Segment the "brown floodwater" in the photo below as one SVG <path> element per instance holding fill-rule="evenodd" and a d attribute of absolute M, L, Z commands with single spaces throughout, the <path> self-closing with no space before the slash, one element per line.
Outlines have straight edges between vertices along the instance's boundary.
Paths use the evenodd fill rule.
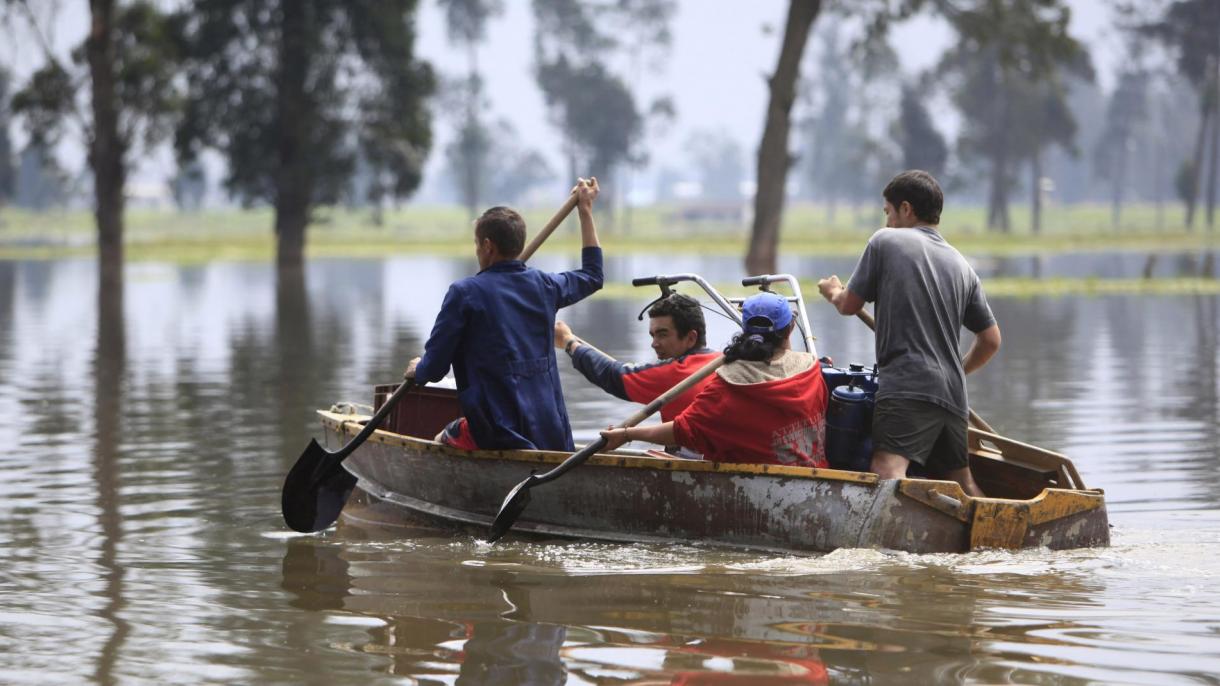
<path fill-rule="evenodd" d="M 339 401 L 370 402 L 372 384 L 392 381 L 421 346 L 448 283 L 473 269 L 471 260 L 403 257 L 374 260 L 317 260 L 294 280 L 258 263 L 129 264 L 122 292 L 98 297 L 92 260 L 0 262 L 0 541 L 0 683 L 565 684 L 1220 683 L 1220 439 L 1218 435 L 1220 300 L 1213 296 L 992 299 L 1005 336 L 1000 357 L 970 381 L 971 405 L 1003 434 L 1070 454 L 1089 485 L 1106 489 L 1113 529 L 1110 549 L 925 555 L 847 549 L 820 556 L 727 551 L 690 542 L 669 546 L 511 540 L 493 546 L 468 533 L 338 528 L 305 537 L 285 530 L 278 511 L 281 479 L 319 427 L 313 411 Z M 580 336 L 623 359 L 648 360 L 646 328 L 635 316 L 654 293 L 624 298 L 597 296 L 560 314 Z M 820 351 L 841 362 L 872 362 L 872 334 L 819 301 L 808 304 Z M 582 381 L 560 357 L 577 442 L 633 410 Z M 607 278 L 619 282 L 660 271 L 696 271 L 722 284 L 740 276 L 736 260 L 639 256 L 609 261 Z M 794 265 L 803 277 L 851 270 L 851 261 L 804 258 Z M 723 343 L 732 326 L 711 316 L 709 339 Z M 549 253 L 537 265 L 558 270 L 574 260 Z"/>

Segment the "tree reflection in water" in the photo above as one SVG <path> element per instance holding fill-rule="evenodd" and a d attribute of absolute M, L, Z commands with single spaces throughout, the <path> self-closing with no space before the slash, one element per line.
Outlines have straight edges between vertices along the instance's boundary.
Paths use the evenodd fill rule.
<path fill-rule="evenodd" d="M 1000 668 L 1001 659 L 983 667 L 979 655 L 991 655 L 1007 640 L 1056 644 L 1036 637 L 1040 632 L 1081 630 L 1072 621 L 988 628 L 978 607 L 1012 602 L 1002 576 L 965 574 L 937 563 L 913 568 L 888 563 L 884 554 L 869 550 L 847 553 L 871 561 L 872 569 L 829 574 L 758 574 L 706 568 L 684 572 L 574 574 L 563 568 L 562 558 L 580 544 L 556 542 L 524 545 L 468 565 L 444 558 L 473 543 L 464 536 L 450 539 L 431 531 L 410 531 L 404 545 L 363 539 L 384 534 L 343 525 L 334 539 L 300 538 L 288 541 L 283 569 L 285 586 L 297 607 L 378 617 L 385 625 L 369 631 L 369 644 L 358 649 L 390 656 L 394 675 L 459 674 L 459 683 L 564 683 L 565 674 L 594 682 L 610 679 L 616 683 L 723 683 L 734 678 L 750 684 L 883 683 L 939 683 L 978 679 L 1026 679 L 1034 673 L 1022 668 Z M 1094 597 L 1097 591 L 1055 574 L 1037 582 L 1073 597 Z M 1028 591 L 1031 578 L 1023 576 L 1014 584 Z"/>

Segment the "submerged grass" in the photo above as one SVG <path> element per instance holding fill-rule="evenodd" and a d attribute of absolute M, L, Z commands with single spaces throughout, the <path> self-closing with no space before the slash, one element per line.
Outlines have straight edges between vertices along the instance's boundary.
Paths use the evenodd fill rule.
<path fill-rule="evenodd" d="M 1044 232 L 1030 233 L 1026 209 L 1014 208 L 1014 228 L 1009 234 L 984 231 L 982 207 L 949 208 L 940 230 L 963 253 L 975 256 L 1041 255 L 1078 251 L 1209 252 L 1220 244 L 1215 232 L 1185 229 L 1181 209 L 1142 205 L 1127 207 L 1116 225 L 1108 207 L 1092 205 L 1050 207 L 1044 214 Z M 128 261 L 206 262 L 216 260 L 270 261 L 274 258 L 273 213 L 269 208 L 181 213 L 163 210 L 133 209 L 126 214 L 125 247 Z M 307 239 L 309 257 L 380 257 L 388 254 L 471 255 L 472 248 L 471 222 L 464 209 L 445 206 L 411 206 L 385 212 L 379 224 L 366 209 L 326 208 L 317 211 Z M 660 205 L 619 212 L 616 218 L 598 217 L 603 243 L 610 253 L 652 253 L 744 255 L 749 230 L 743 221 L 724 218 L 742 215 L 740 208 L 697 208 Z M 36 213 L 6 208 L 0 210 L 0 259 L 51 259 L 95 254 L 93 214 L 85 210 Z M 786 210 L 780 251 L 784 254 L 840 256 L 858 255 L 867 239 L 883 221 L 878 207 L 837 209 L 797 203 Z M 1220 282 L 1207 278 L 1103 279 L 1091 278 L 998 278 L 985 281 L 992 296 L 1148 294 L 1220 294 Z M 580 234 L 573 218 L 549 240 L 546 250 L 576 253 Z M 552 214 L 552 208 L 524 210 L 528 225 L 539 228 Z M 610 285 L 607 294 L 639 293 L 627 285 Z M 807 295 L 816 296 L 816 282 L 802 282 Z"/>

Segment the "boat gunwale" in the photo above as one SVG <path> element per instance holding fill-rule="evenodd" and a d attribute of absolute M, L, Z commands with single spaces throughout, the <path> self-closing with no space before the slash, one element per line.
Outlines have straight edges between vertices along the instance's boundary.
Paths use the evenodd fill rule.
<path fill-rule="evenodd" d="M 884 481 L 876 473 L 767 464 L 727 463 L 671 458 L 621 455 L 610 453 L 599 453 L 590 457 L 586 464 L 600 466 L 675 472 L 695 472 L 750 476 L 763 476 L 845 482 L 875 488 Z M 436 453 L 448 458 L 486 460 L 490 459 L 543 464 L 559 464 L 571 456 L 568 452 L 533 450 L 462 450 L 427 439 L 378 429 L 367 440 L 393 447 L 408 448 L 424 453 Z M 968 507 L 977 502 L 1001 503 L 1015 507 L 1026 507 L 1040 502 L 1054 491 L 1079 495 L 1094 501 L 1084 511 L 1105 507 L 1104 490 L 1097 488 L 1070 488 L 1047 486 L 1038 494 L 1027 499 L 967 495 L 952 481 L 908 477 L 899 480 L 899 491 L 912 498 L 912 488 L 917 484 L 926 484 L 936 490 L 947 486 L 962 506 Z M 317 413 L 324 425 L 345 436 L 354 436 L 362 430 L 369 415 L 345 414 L 319 409 Z M 929 501 L 923 503 L 936 509 L 941 509 Z M 946 512 L 962 520 L 961 514 Z"/>
<path fill-rule="evenodd" d="M 801 467 L 770 464 L 727 463 L 675 458 L 632 456 L 610 453 L 598 453 L 589 458 L 586 464 L 602 466 L 664 471 L 711 472 L 755 476 L 762 475 L 817 480 L 843 481 L 874 487 L 882 480 L 874 473 L 822 468 Z M 571 456 L 568 452 L 537 450 L 463 450 L 440 444 L 435 441 L 378 429 L 367 440 L 387 445 L 417 449 L 423 452 L 440 453 L 447 457 L 474 459 L 495 459 L 546 464 L 559 464 Z M 324 424 L 345 436 L 353 436 L 361 431 L 369 417 L 365 415 L 349 415 L 318 409 L 317 413 Z"/>

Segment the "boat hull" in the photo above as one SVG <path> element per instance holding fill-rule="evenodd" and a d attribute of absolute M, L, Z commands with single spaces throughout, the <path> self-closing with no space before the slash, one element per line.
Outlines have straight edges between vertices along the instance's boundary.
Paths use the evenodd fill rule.
<path fill-rule="evenodd" d="M 1025 547 L 1071 548 L 1108 544 L 1108 526 L 1101 491 L 1046 489 L 1035 498 L 1020 500 L 966 497 L 955 482 L 916 479 L 882 480 L 869 473 L 768 465 L 736 465 L 613 454 L 597 455 L 559 480 L 530 489 L 531 501 L 513 531 L 620 542 L 700 542 L 729 547 L 779 551 L 825 552 L 844 547 L 884 548 L 920 553 L 959 552 L 988 547 L 1018 548 Z M 380 523 L 394 523 L 396 511 L 404 522 L 427 521 L 487 530 L 508 491 L 535 471 L 545 471 L 569 455 L 543 451 L 459 451 L 431 441 L 379 430 L 343 464 L 357 478 L 360 492 L 345 515 L 359 519 L 375 511 Z M 359 417 L 320 412 L 329 446 L 338 447 L 360 430 Z"/>

